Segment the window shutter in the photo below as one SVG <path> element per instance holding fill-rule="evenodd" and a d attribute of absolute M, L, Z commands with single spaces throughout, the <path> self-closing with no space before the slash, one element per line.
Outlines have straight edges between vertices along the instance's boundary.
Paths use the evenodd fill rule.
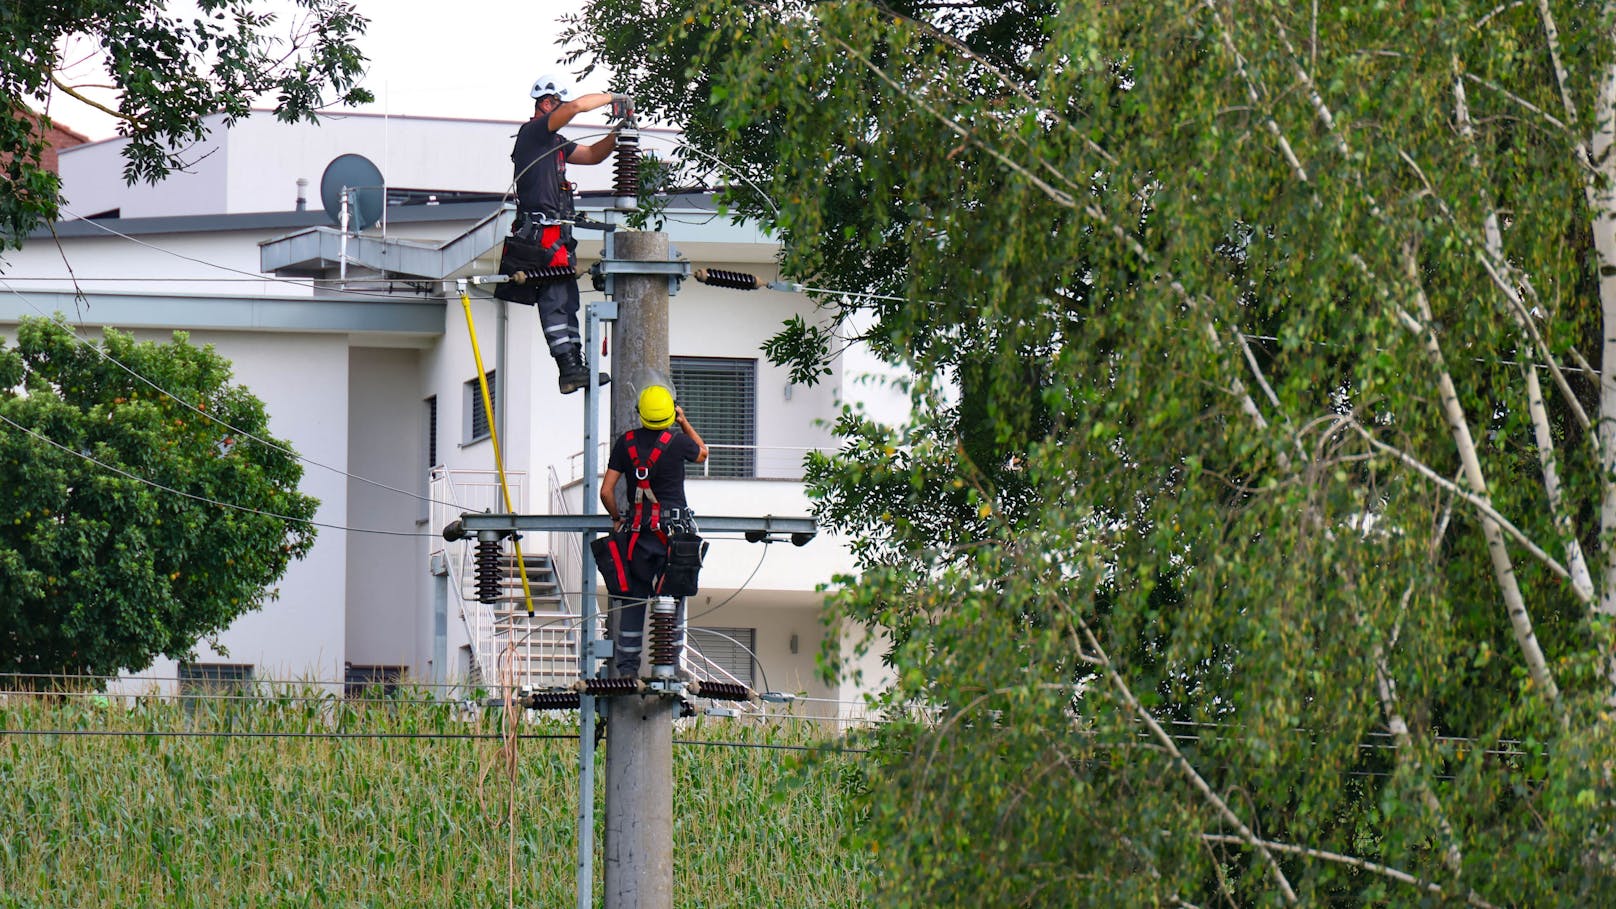
<path fill-rule="evenodd" d="M 688 629 L 688 644 L 704 657 L 750 687 L 754 685 L 754 663 L 752 653 L 756 649 L 755 638 L 756 629 L 727 627 L 702 628 L 692 627 Z"/>
<path fill-rule="evenodd" d="M 485 407 L 480 387 L 476 378 L 465 383 L 467 420 L 465 441 L 469 443 L 490 437 L 490 415 Z M 497 409 L 499 389 L 496 378 L 496 371 L 490 370 L 485 375 L 489 390 L 489 398 Z"/>
<path fill-rule="evenodd" d="M 670 363 L 678 402 L 710 448 L 710 458 L 705 472 L 712 477 L 753 477 L 756 472 L 756 359 L 673 357 Z"/>

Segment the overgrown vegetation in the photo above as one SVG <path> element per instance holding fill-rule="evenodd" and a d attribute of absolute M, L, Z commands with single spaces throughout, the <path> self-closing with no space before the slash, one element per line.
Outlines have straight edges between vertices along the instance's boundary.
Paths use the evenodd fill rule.
<path fill-rule="evenodd" d="M 870 902 L 890 906 L 1611 905 L 1616 893 L 1616 229 L 1616 7 L 1554 0 L 1529 4 L 1192 2 L 590 0 L 569 36 L 581 60 L 633 61 L 615 73 L 647 116 L 679 124 L 703 161 L 722 160 L 728 200 L 782 238 L 782 275 L 823 289 L 820 334 L 791 326 L 769 350 L 803 376 L 830 362 L 851 332 L 915 376 L 914 425 L 894 428 L 844 413 L 841 452 L 809 463 L 822 524 L 853 537 L 862 572 L 833 595 L 836 618 L 871 626 L 894 671 L 893 705 L 928 704 L 937 722 L 889 724 L 870 774 L 869 821 L 853 842 L 880 847 Z"/>
<path fill-rule="evenodd" d="M 514 781 L 507 771 L 500 710 L 473 713 L 408 692 L 386 700 L 347 702 L 309 688 L 265 700 L 141 701 L 87 695 L 0 698 L 0 813 L 8 822 L 0 841 L 0 908 L 83 906 L 468 907 L 572 905 L 575 898 L 577 759 L 576 724 L 558 719 L 522 725 Z M 829 753 L 810 764 L 800 751 L 748 745 L 833 745 L 817 724 L 701 720 L 676 732 L 674 778 L 676 904 L 682 907 L 855 906 L 864 863 L 841 853 L 837 838 L 855 822 L 846 795 L 860 784 L 860 754 Z"/>

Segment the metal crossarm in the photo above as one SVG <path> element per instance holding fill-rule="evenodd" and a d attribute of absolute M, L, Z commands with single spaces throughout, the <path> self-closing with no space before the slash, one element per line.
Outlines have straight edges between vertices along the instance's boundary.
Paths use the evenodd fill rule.
<path fill-rule="evenodd" d="M 467 513 L 443 529 L 444 538 L 453 540 L 485 531 L 506 532 L 583 532 L 608 533 L 613 530 L 612 518 L 606 515 L 527 515 L 484 513 Z M 697 522 L 702 533 L 741 533 L 754 542 L 788 538 L 796 545 L 802 545 L 817 535 L 817 525 L 813 518 L 775 516 L 747 517 L 698 515 Z"/>

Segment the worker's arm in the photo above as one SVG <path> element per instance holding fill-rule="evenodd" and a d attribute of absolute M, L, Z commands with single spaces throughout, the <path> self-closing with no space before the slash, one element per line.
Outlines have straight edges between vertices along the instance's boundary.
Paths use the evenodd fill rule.
<path fill-rule="evenodd" d="M 681 430 L 695 443 L 698 449 L 698 454 L 693 463 L 703 463 L 709 458 L 709 448 L 688 420 L 682 408 L 676 405 L 676 421 Z"/>
<path fill-rule="evenodd" d="M 618 513 L 618 508 L 615 495 L 619 480 L 622 475 L 619 471 L 607 468 L 603 476 L 599 492 L 599 497 L 605 513 L 620 522 L 621 517 Z"/>
<path fill-rule="evenodd" d="M 614 131 L 601 140 L 589 145 L 575 144 L 572 151 L 567 156 L 567 162 L 585 165 L 603 163 L 616 147 L 617 133 Z"/>
<path fill-rule="evenodd" d="M 548 124 L 551 132 L 557 132 L 570 123 L 579 114 L 613 104 L 614 97 L 612 93 L 596 92 L 583 95 L 575 99 L 562 102 L 548 114 Z"/>

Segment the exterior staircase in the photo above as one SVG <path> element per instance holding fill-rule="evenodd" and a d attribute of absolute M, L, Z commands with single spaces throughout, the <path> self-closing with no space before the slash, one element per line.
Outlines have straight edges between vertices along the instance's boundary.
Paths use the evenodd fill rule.
<path fill-rule="evenodd" d="M 525 552 L 520 567 L 513 550 L 502 553 L 499 594 L 493 604 L 478 604 L 487 611 L 485 631 L 476 645 L 480 674 L 491 686 L 503 688 L 507 682 L 517 688 L 566 686 L 579 678 L 577 642 L 578 613 L 569 607 L 562 594 L 550 554 Z M 470 578 L 462 596 L 469 605 L 477 600 L 474 578 Z M 521 582 L 524 571 L 532 597 L 533 614 L 529 616 Z"/>

